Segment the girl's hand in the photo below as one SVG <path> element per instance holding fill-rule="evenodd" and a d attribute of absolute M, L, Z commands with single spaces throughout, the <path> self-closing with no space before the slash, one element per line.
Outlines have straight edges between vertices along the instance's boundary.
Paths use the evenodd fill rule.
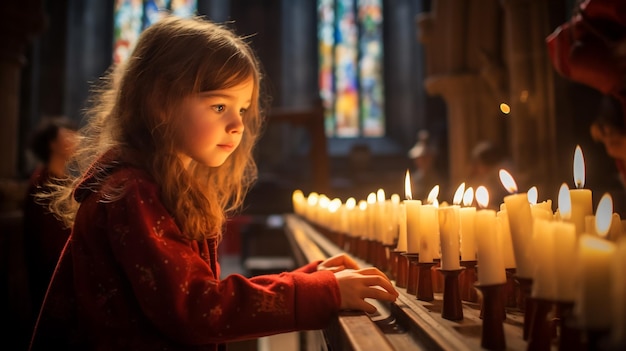
<path fill-rule="evenodd" d="M 344 253 L 342 253 L 329 258 L 322 262 L 317 266 L 318 270 L 329 270 L 336 273 L 345 269 L 360 269 L 357 263 L 347 255 Z"/>
<path fill-rule="evenodd" d="M 347 269 L 334 273 L 338 283 L 341 297 L 341 309 L 348 310 L 361 310 L 370 313 L 376 312 L 376 307 L 364 300 L 368 298 L 393 302 L 399 295 L 392 285 L 388 278 L 380 271 L 374 267 L 357 270 Z"/>

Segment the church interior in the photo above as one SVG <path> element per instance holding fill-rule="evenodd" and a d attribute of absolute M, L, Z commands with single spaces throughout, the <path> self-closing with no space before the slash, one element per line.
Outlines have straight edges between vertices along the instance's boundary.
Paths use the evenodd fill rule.
<path fill-rule="evenodd" d="M 452 203 L 456 188 L 463 182 L 476 187 L 495 178 L 502 167 L 514 175 L 520 193 L 534 187 L 538 193 L 537 202 L 550 200 L 552 212 L 557 211 L 560 185 L 591 190 L 594 210 L 605 193 L 611 196 L 614 215 L 626 216 L 625 188 L 621 176 L 624 160 L 611 155 L 594 132 L 607 91 L 564 75 L 555 65 L 555 53 L 547 40 L 564 24 L 570 23 L 582 1 L 504 0 L 335 0 L 199 0 L 178 2 L 191 6 L 191 13 L 226 25 L 250 42 L 262 65 L 267 107 L 264 131 L 255 153 L 260 176 L 246 198 L 244 208 L 228 229 L 221 248 L 227 270 L 256 274 L 294 267 L 293 241 L 285 237 L 283 214 L 295 214 L 294 192 L 323 194 L 330 198 L 363 200 L 380 189 L 405 199 L 407 171 L 426 183 L 414 186 L 414 199 L 425 200 L 433 184 L 439 185 L 439 202 Z M 146 22 L 148 3 L 173 5 L 177 1 L 85 0 L 26 0 L 1 2 L 0 8 L 5 18 L 0 23 L 5 36 L 0 57 L 1 116 L 0 121 L 0 216 L 1 220 L 0 313 L 5 322 L 4 339 L 26 346 L 32 309 L 26 301 L 29 291 L 25 273 L 22 208 L 29 177 L 38 164 L 28 148 L 29 137 L 43 117 L 64 116 L 81 126 L 92 85 L 130 48 L 122 46 L 123 6 L 138 6 Z M 350 34 L 331 27 L 333 43 L 324 43 L 323 26 L 340 26 L 341 20 L 324 18 L 324 5 L 334 10 L 334 17 L 349 11 L 357 42 L 354 48 L 355 91 L 342 102 L 342 55 Z M 584 180 L 575 180 L 574 161 L 577 145 L 584 155 Z M 476 175 L 477 164 L 488 147 L 491 154 L 487 171 L 490 177 Z M 489 190 L 494 204 L 502 203 L 507 189 L 491 182 Z M 626 23 L 621 23 L 621 33 L 607 33 L 615 41 L 626 38 Z M 376 9 L 367 17 L 358 11 L 368 5 Z M 238 347 L 259 350 L 260 344 Z M 429 155 L 426 165 L 417 161 Z M 526 348 L 521 342 L 512 349 Z M 423 174 L 429 166 L 433 175 Z M 280 258 L 269 262 L 264 257 Z"/>

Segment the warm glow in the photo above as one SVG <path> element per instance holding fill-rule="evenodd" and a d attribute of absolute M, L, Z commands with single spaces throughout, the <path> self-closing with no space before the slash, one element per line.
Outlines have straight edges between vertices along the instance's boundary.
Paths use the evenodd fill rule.
<path fill-rule="evenodd" d="M 571 196 L 569 190 L 569 188 L 566 183 L 563 183 L 559 189 L 558 200 L 558 204 L 559 214 L 562 219 L 571 219 Z"/>
<path fill-rule="evenodd" d="M 410 174 L 408 170 L 406 171 L 405 182 L 405 198 L 408 200 L 412 200 L 411 183 Z"/>
<path fill-rule="evenodd" d="M 361 211 L 365 211 L 366 210 L 368 205 L 366 201 L 365 200 L 361 200 L 358 202 L 358 206 Z"/>
<path fill-rule="evenodd" d="M 399 195 L 394 193 L 394 194 L 391 195 L 391 200 L 392 204 L 399 204 L 400 202 L 400 197 Z"/>
<path fill-rule="evenodd" d="M 574 177 L 574 182 L 577 189 L 582 189 L 585 184 L 585 168 L 584 159 L 581 147 L 577 145 L 575 150 L 573 167 Z"/>
<path fill-rule="evenodd" d="M 307 198 L 307 204 L 311 206 L 313 206 L 317 205 L 319 198 L 319 194 L 315 192 L 311 192 Z"/>
<path fill-rule="evenodd" d="M 373 193 L 368 194 L 367 199 L 366 198 L 368 205 L 372 205 L 376 203 L 377 199 L 377 197 L 376 193 L 375 193 L 371 192 Z"/>
<path fill-rule="evenodd" d="M 304 200 L 304 195 L 302 191 L 303 190 L 297 189 L 292 193 L 292 200 L 295 202 L 299 202 L 303 200 Z"/>
<path fill-rule="evenodd" d="M 453 199 L 453 203 L 454 205 L 458 205 L 462 202 L 463 198 L 463 195 L 465 191 L 465 184 L 464 182 L 460 184 L 455 193 Z"/>
<path fill-rule="evenodd" d="M 334 213 L 338 211 L 342 204 L 342 202 L 339 198 L 335 198 L 329 203 L 328 208 L 329 212 Z"/>
<path fill-rule="evenodd" d="M 612 197 L 609 193 L 605 193 L 600 200 L 597 207 L 595 219 L 596 230 L 599 235 L 605 238 L 610 228 L 612 219 L 613 207 Z"/>
<path fill-rule="evenodd" d="M 510 193 L 516 193 L 518 189 L 514 179 L 511 174 L 507 171 L 503 169 L 499 169 L 499 176 L 502 184 L 506 190 Z"/>
<path fill-rule="evenodd" d="M 527 193 L 527 197 L 530 204 L 537 204 L 538 196 L 538 191 L 536 186 L 534 186 L 530 188 Z"/>
<path fill-rule="evenodd" d="M 377 194 L 377 201 L 380 203 L 384 203 L 386 199 L 384 190 L 382 189 L 378 189 Z"/>
<path fill-rule="evenodd" d="M 489 199 L 489 195 L 487 189 L 483 186 L 479 186 L 476 190 L 476 200 L 479 206 L 483 208 L 484 208 L 488 207 Z"/>
<path fill-rule="evenodd" d="M 467 207 L 471 206 L 472 203 L 474 199 L 474 192 L 472 187 L 470 187 L 466 189 L 463 196 L 463 205 Z"/>
<path fill-rule="evenodd" d="M 348 210 L 351 210 L 355 208 L 356 206 L 356 199 L 353 197 L 351 197 L 346 200 L 346 204 L 345 205 Z"/>
<path fill-rule="evenodd" d="M 326 195 L 322 194 L 319 196 L 318 205 L 322 208 L 328 208 L 329 205 L 331 200 L 326 196 Z"/>
<path fill-rule="evenodd" d="M 499 107 L 500 107 L 500 111 L 505 114 L 509 114 L 510 112 L 510 107 L 509 105 L 505 103 L 501 103 Z"/>
<path fill-rule="evenodd" d="M 584 235 L 580 237 L 580 248 L 589 248 L 600 251 L 609 252 L 613 252 L 614 248 L 614 244 L 612 242 L 596 237 L 588 235 Z"/>
<path fill-rule="evenodd" d="M 438 202 L 437 198 L 439 194 L 439 185 L 435 185 L 431 190 L 427 198 L 427 203 L 432 204 L 436 203 L 435 202 L 436 200 L 438 204 Z"/>

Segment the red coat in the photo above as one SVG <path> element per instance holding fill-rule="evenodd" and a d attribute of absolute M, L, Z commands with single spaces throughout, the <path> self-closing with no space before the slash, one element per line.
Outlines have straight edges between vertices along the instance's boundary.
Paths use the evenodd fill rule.
<path fill-rule="evenodd" d="M 220 343 L 290 331 L 323 328 L 337 315 L 340 305 L 339 288 L 332 272 L 316 270 L 317 261 L 292 272 L 248 278 L 235 274 L 221 280 L 215 240 L 191 241 L 182 236 L 178 226 L 160 201 L 158 187 L 147 173 L 135 168 L 119 167 L 104 171 L 110 174 L 102 186 L 94 186 L 94 177 L 87 179 L 74 195 L 81 204 L 74 227 L 55 273 L 34 337 L 33 349 L 46 348 L 57 342 L 72 344 L 64 348 L 110 350 L 217 350 Z M 109 200 L 101 189 L 114 189 L 122 186 L 127 190 L 120 200 Z"/>

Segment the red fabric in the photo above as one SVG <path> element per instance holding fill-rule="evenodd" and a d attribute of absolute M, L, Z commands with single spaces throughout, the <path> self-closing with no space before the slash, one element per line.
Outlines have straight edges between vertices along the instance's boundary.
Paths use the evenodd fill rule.
<path fill-rule="evenodd" d="M 580 5 L 580 13 L 576 15 L 569 21 L 556 28 L 546 39 L 549 56 L 556 71 L 563 76 L 577 82 L 587 85 L 600 91 L 605 94 L 611 94 L 619 98 L 624 98 L 624 79 L 626 75 L 626 54 L 617 46 L 626 45 L 626 1 L 620 0 L 587 0 Z"/>
<path fill-rule="evenodd" d="M 73 231 L 56 271 L 34 336 L 33 349 L 48 348 L 60 338 L 67 349 L 128 350 L 217 350 L 220 343 L 290 331 L 323 328 L 339 312 L 340 296 L 334 273 L 316 270 L 317 261 L 293 272 L 249 278 L 234 274 L 220 281 L 216 241 L 193 241 L 183 238 L 175 222 L 160 201 L 158 186 L 141 170 L 125 167 L 113 170 L 100 168 L 111 172 L 102 187 L 93 187 L 93 179 L 86 180 L 83 187 L 76 193 L 76 198 L 82 200 Z M 101 189 L 114 189 L 124 185 L 125 195 L 117 200 L 110 199 Z"/>

